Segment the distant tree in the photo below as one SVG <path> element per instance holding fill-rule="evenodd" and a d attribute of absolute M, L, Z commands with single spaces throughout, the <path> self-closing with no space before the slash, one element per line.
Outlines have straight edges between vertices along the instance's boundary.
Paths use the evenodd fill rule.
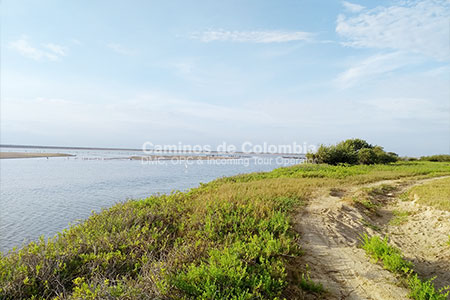
<path fill-rule="evenodd" d="M 378 158 L 376 153 L 375 152 L 372 148 L 363 148 L 359 150 L 358 155 L 358 161 L 360 164 L 371 165 L 369 164 L 374 164 L 378 162 Z"/>
<path fill-rule="evenodd" d="M 392 152 L 386 153 L 381 146 L 374 146 L 361 139 L 348 139 L 337 144 L 329 146 L 321 145 L 316 153 L 308 153 L 306 156 L 309 162 L 320 163 L 324 163 L 333 165 L 344 164 L 363 164 L 388 163 L 398 161 L 398 155 Z"/>
<path fill-rule="evenodd" d="M 446 154 L 442 154 L 440 155 L 424 156 L 419 159 L 425 161 L 443 162 L 450 162 L 450 155 Z"/>
<path fill-rule="evenodd" d="M 340 142 L 338 145 L 342 144 L 343 146 L 348 147 L 354 150 L 354 151 L 358 151 L 365 148 L 374 148 L 374 146 L 373 146 L 365 141 L 366 140 L 358 139 L 347 139 L 347 140 Z"/>

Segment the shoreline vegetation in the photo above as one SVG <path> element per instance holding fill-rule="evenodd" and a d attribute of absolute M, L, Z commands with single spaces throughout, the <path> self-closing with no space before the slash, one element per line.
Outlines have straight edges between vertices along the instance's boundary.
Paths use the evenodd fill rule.
<path fill-rule="evenodd" d="M 325 279 L 320 282 L 319 270 L 314 267 L 321 260 L 314 260 L 305 265 L 305 259 L 314 255 L 301 240 L 309 233 L 298 229 L 305 217 L 297 217 L 299 213 L 305 213 L 314 200 L 325 193 L 343 196 L 364 186 L 390 180 L 410 184 L 415 181 L 450 175 L 450 164 L 445 162 L 402 162 L 383 165 L 344 165 L 304 164 L 276 169 L 272 171 L 221 178 L 184 192 L 175 192 L 139 200 L 131 200 L 94 214 L 85 221 L 59 233 L 55 237 L 30 243 L 3 255 L 0 261 L 0 299 L 9 299 L 295 299 L 310 295 L 333 300 L 333 290 Z M 368 200 L 360 200 L 351 206 L 372 212 L 379 206 L 375 203 L 368 205 Z M 368 193 L 392 193 L 392 189 L 376 189 Z M 357 228 L 359 233 L 375 233 L 368 227 Z M 375 266 L 377 272 L 383 272 L 382 267 Z M 328 204 L 320 202 L 325 209 Z"/>
<path fill-rule="evenodd" d="M 450 281 L 450 249 L 448 245 L 450 226 L 449 194 L 450 164 L 443 155 L 436 161 L 402 161 L 395 155 L 359 140 L 349 140 L 335 146 L 323 147 L 316 157 L 331 163 L 303 164 L 275 169 L 269 172 L 260 172 L 220 178 L 183 192 L 178 191 L 120 203 L 102 211 L 46 240 L 42 238 L 0 255 L 0 299 L 233 299 L 240 300 L 263 299 L 341 299 L 342 295 L 353 295 L 357 299 L 369 296 L 385 300 L 409 298 L 419 300 L 446 300 L 449 288 L 445 284 Z M 387 237 L 391 232 L 399 250 L 390 246 Z M 386 153 L 390 157 L 381 165 Z M 376 264 L 371 263 L 364 249 Z M 409 254 L 404 259 L 400 251 Z"/>

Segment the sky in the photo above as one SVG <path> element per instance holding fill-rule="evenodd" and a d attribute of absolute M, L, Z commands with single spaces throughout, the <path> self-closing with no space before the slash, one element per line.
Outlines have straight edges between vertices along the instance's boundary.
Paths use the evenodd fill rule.
<path fill-rule="evenodd" d="M 224 142 L 237 145 L 247 142 L 254 144 L 331 144 L 347 138 L 361 138 L 402 155 L 416 156 L 450 152 L 450 0 L 409 1 L 241 0 L 118 1 L 114 0 L 80 1 L 34 0 L 1 0 L 0 143 L 7 144 L 140 148 L 145 141 L 155 144 L 208 144 L 214 147 Z"/>

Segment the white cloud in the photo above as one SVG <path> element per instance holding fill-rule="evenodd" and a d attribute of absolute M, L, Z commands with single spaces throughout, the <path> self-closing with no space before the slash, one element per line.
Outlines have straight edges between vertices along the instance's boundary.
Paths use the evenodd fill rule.
<path fill-rule="evenodd" d="M 356 15 L 347 16 L 343 14 L 338 15 L 336 31 L 339 35 L 346 39 L 345 45 L 353 47 L 387 49 L 399 50 L 421 54 L 434 59 L 442 61 L 450 58 L 448 39 L 449 33 L 450 1 L 446 0 L 425 0 L 421 1 L 403 1 L 396 5 L 385 7 L 380 6 L 373 9 L 365 9 Z"/>
<path fill-rule="evenodd" d="M 392 72 L 406 66 L 410 65 L 412 61 L 416 62 L 420 61 L 417 57 L 406 54 L 402 52 L 392 52 L 394 53 L 380 54 L 376 54 L 356 63 L 343 72 L 338 75 L 334 82 L 335 85 L 340 88 L 348 88 L 362 81 L 376 78 L 387 73 Z"/>
<path fill-rule="evenodd" d="M 208 30 L 210 31 L 198 32 L 192 33 L 190 37 L 193 39 L 197 39 L 203 42 L 223 41 L 238 42 L 261 43 L 278 43 L 296 41 L 308 41 L 312 39 L 313 35 L 312 33 L 300 31 L 237 31 L 215 30 Z"/>
<path fill-rule="evenodd" d="M 365 7 L 358 4 L 351 3 L 346 1 L 343 1 L 342 4 L 344 7 L 346 9 L 351 12 L 359 12 L 365 8 Z"/>
<path fill-rule="evenodd" d="M 40 47 L 33 46 L 29 41 L 27 37 L 23 35 L 23 37 L 9 43 L 9 48 L 14 50 L 23 56 L 37 61 L 44 60 L 57 61 L 62 57 L 67 55 L 67 48 L 57 44 L 51 43 L 44 44 Z"/>
<path fill-rule="evenodd" d="M 110 43 L 106 45 L 106 46 L 111 49 L 115 52 L 122 55 L 133 55 L 137 53 L 135 51 L 124 46 L 120 44 L 116 43 Z"/>
<path fill-rule="evenodd" d="M 55 54 L 59 56 L 66 56 L 66 48 L 60 45 L 55 44 L 51 43 L 49 43 L 42 46 L 44 47 Z"/>

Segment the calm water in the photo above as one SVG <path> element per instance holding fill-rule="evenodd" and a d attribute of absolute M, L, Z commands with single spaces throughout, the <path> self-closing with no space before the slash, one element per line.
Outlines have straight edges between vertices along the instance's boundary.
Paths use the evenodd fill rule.
<path fill-rule="evenodd" d="M 299 161 L 285 160 L 272 156 L 247 158 L 239 160 L 225 160 L 214 162 L 210 161 L 194 162 L 189 166 L 184 163 L 144 164 L 140 161 L 123 159 L 105 160 L 107 158 L 126 157 L 138 153 L 113 151 L 33 150 L 27 152 L 59 152 L 76 154 L 76 157 L 66 158 L 50 158 L 0 159 L 0 252 L 5 252 L 28 241 L 35 240 L 41 235 L 49 237 L 73 223 L 88 217 L 92 210 L 96 211 L 131 198 L 143 198 L 156 193 L 166 193 L 172 190 L 186 190 L 196 186 L 201 182 L 207 182 L 219 177 L 258 171 L 268 171 L 280 166 L 293 164 Z"/>

